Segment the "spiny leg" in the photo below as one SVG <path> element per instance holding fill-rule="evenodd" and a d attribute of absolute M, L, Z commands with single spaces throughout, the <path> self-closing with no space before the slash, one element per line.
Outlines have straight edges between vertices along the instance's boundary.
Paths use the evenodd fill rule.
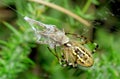
<path fill-rule="evenodd" d="M 73 69 L 74 68 L 77 68 L 77 64 L 78 65 L 76 61 L 75 60 L 74 64 L 72 64 Z"/>
<path fill-rule="evenodd" d="M 73 57 L 72 57 L 73 55 L 71 57 L 71 52 L 65 49 L 66 51 L 61 51 L 63 52 L 61 56 L 62 56 L 61 61 L 60 61 L 62 66 L 66 67 L 67 65 L 68 67 L 73 67 L 73 68 L 77 67 L 77 62 L 76 62 L 76 59 L 75 60 L 73 60 Z M 72 61 L 71 58 L 72 58 Z M 67 52 L 66 51 L 67 51 Z"/>
<path fill-rule="evenodd" d="M 64 67 L 68 66 L 66 59 L 61 58 L 59 62 L 61 66 L 62 65 Z"/>
<path fill-rule="evenodd" d="M 51 53 L 55 56 L 56 56 L 56 57 L 58 60 L 60 64 L 60 65 L 64 66 L 66 65 L 63 65 L 63 62 L 65 62 L 63 55 L 62 54 L 62 58 L 59 58 L 58 54 L 56 53 L 58 53 L 55 45 L 54 50 L 54 52 L 52 51 L 50 47 L 47 47 Z"/>
<path fill-rule="evenodd" d="M 92 54 L 95 53 L 98 48 L 99 47 L 97 43 L 92 43 L 96 46 L 95 47 L 92 51 Z"/>
<path fill-rule="evenodd" d="M 59 61 L 60 65 L 64 67 L 68 66 L 67 65 L 66 62 L 67 62 L 65 58 L 63 53 L 62 52 L 61 57 Z"/>
<path fill-rule="evenodd" d="M 89 42 L 89 40 L 85 37 L 83 35 L 79 35 L 74 33 L 64 33 L 67 35 L 71 35 L 77 37 L 75 38 L 80 38 L 82 40 L 81 44 L 83 45 Z"/>
<path fill-rule="evenodd" d="M 87 43 L 92 43 L 96 46 L 95 47 L 92 51 L 92 55 L 95 51 L 96 53 L 97 48 L 99 47 L 97 43 L 94 43 L 90 41 L 85 37 L 82 35 L 80 35 L 72 33 L 64 33 L 67 34 L 72 35 L 76 37 L 77 38 L 83 39 L 84 40 L 80 43 L 83 45 Z"/>
<path fill-rule="evenodd" d="M 57 54 L 56 54 L 52 51 L 50 47 L 47 47 L 50 52 L 55 56 L 56 56 L 57 60 L 58 58 Z"/>
<path fill-rule="evenodd" d="M 61 60 L 62 62 L 62 60 L 59 56 L 57 51 L 57 47 L 55 45 L 54 50 L 54 52 L 52 51 L 50 47 L 48 47 L 49 51 L 55 56 L 56 56 L 57 59 L 62 66 Z"/>

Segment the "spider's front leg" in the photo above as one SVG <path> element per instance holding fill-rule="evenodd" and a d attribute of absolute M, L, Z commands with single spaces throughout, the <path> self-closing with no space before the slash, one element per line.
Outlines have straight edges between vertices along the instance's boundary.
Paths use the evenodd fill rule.
<path fill-rule="evenodd" d="M 90 42 L 87 38 L 82 35 L 80 35 L 73 33 L 64 33 L 67 35 L 71 35 L 75 37 L 76 38 L 80 38 L 81 42 L 80 40 L 80 44 L 84 45 L 85 44 L 89 42 Z"/>
<path fill-rule="evenodd" d="M 71 35 L 77 38 L 80 38 L 81 42 L 80 40 L 80 44 L 84 45 L 85 44 L 89 43 L 93 43 L 95 47 L 92 51 L 92 55 L 95 51 L 96 53 L 97 48 L 99 47 L 97 43 L 94 43 L 90 41 L 85 37 L 82 35 L 80 35 L 72 33 L 64 33 L 67 35 Z"/>
<path fill-rule="evenodd" d="M 54 46 L 54 47 L 53 51 L 49 46 L 48 48 L 51 53 L 56 57 L 60 64 L 61 66 L 62 64 L 62 62 L 66 61 L 61 57 L 59 55 L 57 50 L 57 46 Z"/>

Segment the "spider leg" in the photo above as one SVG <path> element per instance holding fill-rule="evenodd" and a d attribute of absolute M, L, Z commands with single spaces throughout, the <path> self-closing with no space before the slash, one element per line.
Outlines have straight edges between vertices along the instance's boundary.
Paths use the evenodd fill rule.
<path fill-rule="evenodd" d="M 68 34 L 76 37 L 77 38 L 83 39 L 81 40 L 83 41 L 79 43 L 83 45 L 87 43 L 92 43 L 96 46 L 95 47 L 92 51 L 92 54 L 96 52 L 97 48 L 99 47 L 97 43 L 94 43 L 90 41 L 85 37 L 82 35 L 80 35 L 72 33 L 64 33 L 67 35 Z"/>
<path fill-rule="evenodd" d="M 77 57 L 76 60 L 75 59 L 73 67 L 76 68 L 77 68 L 78 64 L 77 63 Z"/>
<path fill-rule="evenodd" d="M 51 49 L 50 47 L 47 47 L 50 52 L 55 56 L 58 57 Z"/>
<path fill-rule="evenodd" d="M 60 52 L 61 55 L 59 56 L 61 56 L 59 60 L 60 65 L 64 67 L 69 66 L 68 63 L 68 62 L 65 58 L 65 56 L 62 49 L 61 51 L 63 52 Z"/>
<path fill-rule="evenodd" d="M 61 66 L 62 65 L 64 67 L 68 66 L 66 59 L 62 58 L 61 58 L 59 62 Z"/>
<path fill-rule="evenodd" d="M 48 48 L 47 46 L 48 50 L 58 59 L 59 63 L 61 59 L 60 60 L 57 50 L 55 45 L 54 49 L 54 53 L 49 46 Z"/>
<path fill-rule="evenodd" d="M 62 53 L 60 58 L 58 55 L 58 51 L 57 53 L 56 45 L 54 49 L 54 50 L 56 54 L 56 56 L 61 66 L 62 65 L 64 67 L 68 66 L 67 61 L 64 57 L 64 55 Z"/>
<path fill-rule="evenodd" d="M 92 51 L 92 54 L 95 53 L 98 48 L 99 47 L 97 43 L 92 43 L 96 46 L 95 47 Z"/>
<path fill-rule="evenodd" d="M 83 45 L 89 42 L 90 42 L 87 38 L 82 35 L 80 35 L 73 33 L 64 33 L 67 35 L 71 35 L 77 37 L 75 38 L 80 38 L 81 40 L 80 44 L 81 43 Z"/>
<path fill-rule="evenodd" d="M 55 44 L 54 50 L 56 54 L 57 59 L 59 60 L 57 49 L 56 45 Z"/>

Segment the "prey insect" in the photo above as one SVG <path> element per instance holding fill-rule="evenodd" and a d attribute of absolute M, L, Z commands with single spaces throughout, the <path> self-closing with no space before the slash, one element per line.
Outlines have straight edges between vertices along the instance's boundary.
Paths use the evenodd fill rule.
<path fill-rule="evenodd" d="M 64 30 L 62 31 L 61 31 L 58 29 L 57 29 L 55 25 L 48 25 L 43 23 L 39 21 L 37 21 L 28 17 L 24 17 L 24 18 L 31 26 L 34 31 L 37 38 L 37 42 L 43 44 L 47 44 L 51 47 L 49 48 L 54 48 L 54 47 L 63 45 L 63 44 L 68 42 L 69 40 L 69 39 L 65 34 Z M 38 29 L 34 27 L 34 23 L 35 24 L 42 27 L 44 28 L 42 30 L 38 30 Z M 40 39 L 42 38 L 46 38 L 42 41 Z"/>
<path fill-rule="evenodd" d="M 56 56 L 59 62 L 62 66 L 69 66 L 69 65 L 73 67 L 78 67 L 80 65 L 85 67 L 89 67 L 93 65 L 94 61 L 93 62 L 92 52 L 87 49 L 84 45 L 84 44 L 88 42 L 84 40 L 84 41 L 79 42 L 75 40 L 70 39 L 66 34 L 65 32 L 58 29 L 58 27 L 57 29 L 55 25 L 48 25 L 43 23 L 39 21 L 37 21 L 28 17 L 23 18 L 29 23 L 34 31 L 37 38 L 37 43 L 42 44 L 47 44 L 50 46 L 48 47 L 51 52 Z M 35 24 L 42 27 L 44 28 L 41 30 L 37 30 L 39 29 L 35 28 L 34 24 Z M 77 38 L 82 38 L 82 36 L 75 34 L 69 34 L 75 36 Z M 60 47 L 61 51 L 60 55 L 57 50 L 58 45 Z M 95 42 L 96 47 L 94 48 L 97 49 L 98 45 Z M 40 39 L 44 38 L 44 40 L 42 40 Z M 54 52 L 51 50 L 54 49 Z M 92 51 L 95 52 L 95 50 Z M 86 39 L 85 37 L 84 39 Z"/>

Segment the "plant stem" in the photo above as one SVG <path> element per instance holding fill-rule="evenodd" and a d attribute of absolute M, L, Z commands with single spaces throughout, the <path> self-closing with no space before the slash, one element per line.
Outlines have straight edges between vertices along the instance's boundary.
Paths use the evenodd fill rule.
<path fill-rule="evenodd" d="M 88 0 L 85 5 L 82 11 L 83 13 L 87 13 L 86 12 L 90 6 L 92 1 L 93 0 Z"/>
<path fill-rule="evenodd" d="M 66 14 L 72 17 L 80 22 L 85 25 L 89 27 L 90 26 L 92 25 L 86 20 L 72 12 L 64 8 L 52 3 L 44 1 L 45 0 L 29 0 L 27 1 L 31 1 L 42 4 L 57 10 Z"/>

